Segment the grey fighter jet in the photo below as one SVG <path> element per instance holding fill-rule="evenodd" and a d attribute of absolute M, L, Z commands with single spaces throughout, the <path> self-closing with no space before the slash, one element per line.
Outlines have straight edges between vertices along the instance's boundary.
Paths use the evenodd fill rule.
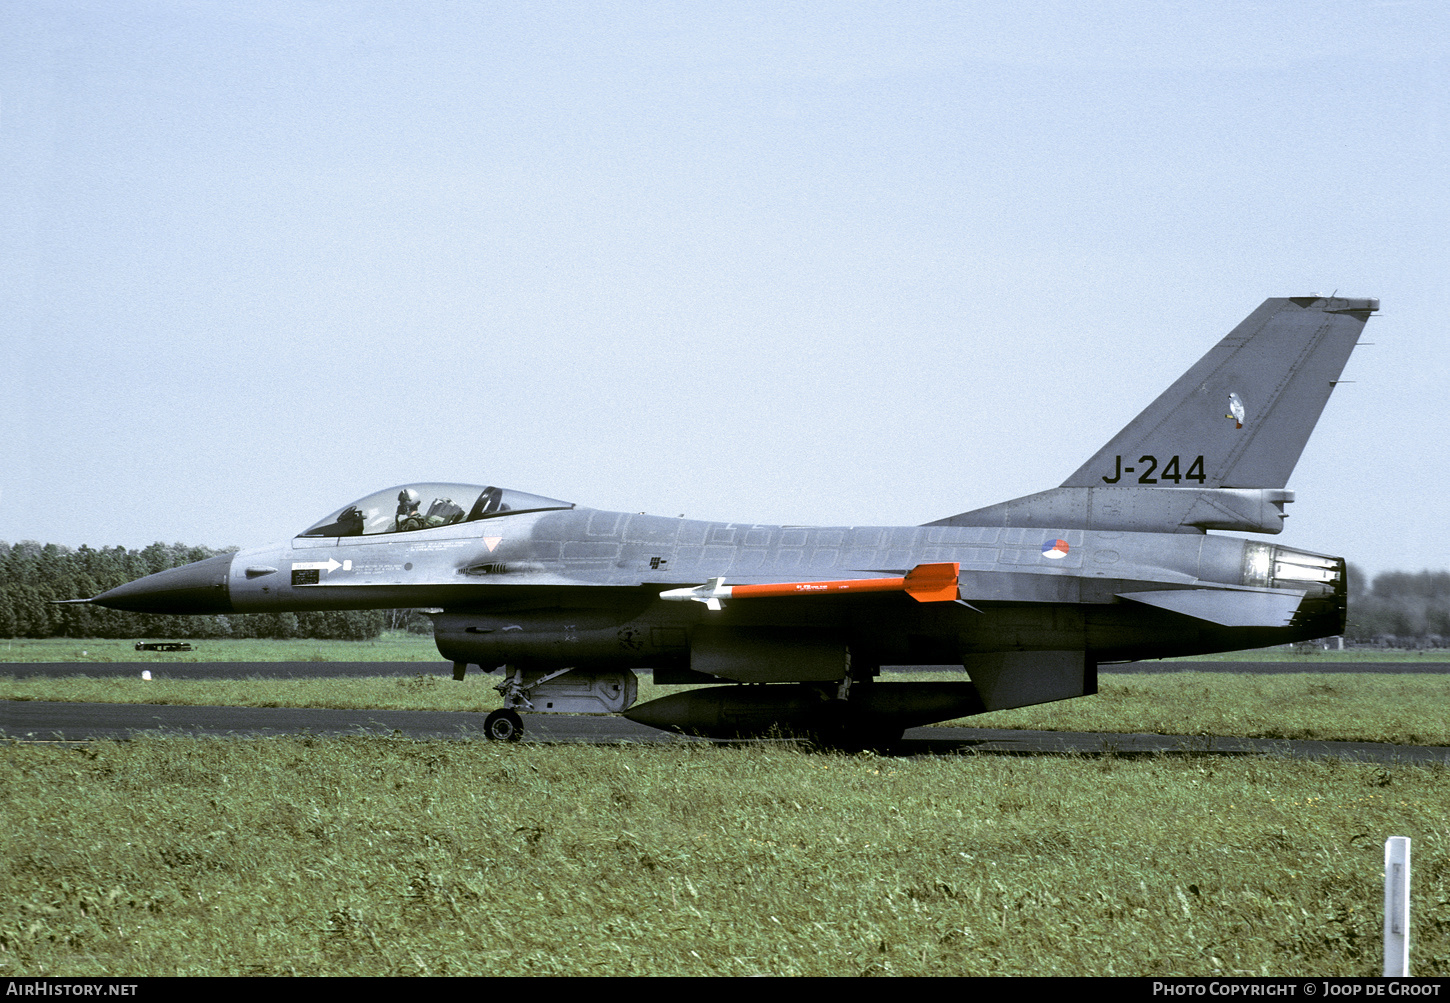
<path fill-rule="evenodd" d="M 905 728 L 966 715 L 1093 694 L 1100 664 L 1258 647 L 1342 633 L 1345 617 L 1345 561 L 1217 532 L 1279 533 L 1292 495 L 1285 485 L 1377 300 L 1310 296 L 1268 299 L 1058 488 L 912 527 L 814 527 L 711 522 L 596 510 L 509 489 L 452 483 L 418 483 L 387 489 L 344 506 L 286 542 L 224 555 L 145 577 L 84 601 L 151 614 L 429 608 L 439 649 L 461 679 L 470 666 L 500 675 L 504 706 L 485 721 L 490 738 L 518 739 L 524 713 L 619 713 L 648 725 L 713 736 L 758 733 L 773 726 L 853 742 L 888 742 Z M 966 678 L 955 682 L 880 682 L 881 665 L 962 664 Z M 689 688 L 637 706 L 636 672 L 649 669 L 657 683 Z"/>

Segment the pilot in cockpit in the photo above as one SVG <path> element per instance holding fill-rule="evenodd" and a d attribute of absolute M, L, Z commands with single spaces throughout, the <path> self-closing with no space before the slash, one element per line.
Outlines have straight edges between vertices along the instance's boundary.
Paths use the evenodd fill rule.
<path fill-rule="evenodd" d="M 411 488 L 405 488 L 399 492 L 394 531 L 398 532 L 411 531 L 424 528 L 425 524 L 423 516 L 418 512 L 421 498 L 417 491 Z"/>
<path fill-rule="evenodd" d="M 462 484 L 421 482 L 414 485 L 386 489 L 364 498 L 298 534 L 302 538 L 370 536 L 432 529 L 520 512 L 548 511 L 572 508 L 570 503 L 498 488 Z M 387 504 L 395 495 L 397 501 L 392 523 L 387 520 Z"/>

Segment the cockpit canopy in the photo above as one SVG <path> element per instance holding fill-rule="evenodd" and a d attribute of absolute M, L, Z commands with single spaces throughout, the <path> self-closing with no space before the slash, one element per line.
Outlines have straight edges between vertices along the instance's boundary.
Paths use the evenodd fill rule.
<path fill-rule="evenodd" d="M 396 487 L 375 493 L 344 507 L 301 533 L 299 537 L 333 537 L 378 535 L 423 530 L 517 513 L 574 508 L 571 503 L 498 487 L 439 483 L 419 483 Z"/>

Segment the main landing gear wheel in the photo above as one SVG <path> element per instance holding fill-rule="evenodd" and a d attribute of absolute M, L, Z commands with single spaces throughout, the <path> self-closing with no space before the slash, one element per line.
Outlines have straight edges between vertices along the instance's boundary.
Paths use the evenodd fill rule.
<path fill-rule="evenodd" d="M 523 726 L 520 716 L 511 709 L 500 709 L 494 711 L 487 716 L 485 723 L 485 732 L 489 740 L 515 742 L 521 740 L 523 732 Z"/>

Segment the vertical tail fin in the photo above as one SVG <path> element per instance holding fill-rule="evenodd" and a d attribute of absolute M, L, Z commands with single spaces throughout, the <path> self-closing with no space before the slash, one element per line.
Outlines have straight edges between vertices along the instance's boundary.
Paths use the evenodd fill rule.
<path fill-rule="evenodd" d="M 1063 488 L 1148 485 L 1211 488 L 1284 488 L 1370 314 L 1378 309 L 1378 300 L 1311 297 L 1269 298 L 1062 484 Z"/>
<path fill-rule="evenodd" d="M 1201 533 L 1214 529 L 1280 533 L 1292 492 L 1283 489 L 1370 314 L 1378 309 L 1378 300 L 1300 297 L 1268 299 L 1059 487 L 933 522 L 926 525 L 1034 527 Z"/>

